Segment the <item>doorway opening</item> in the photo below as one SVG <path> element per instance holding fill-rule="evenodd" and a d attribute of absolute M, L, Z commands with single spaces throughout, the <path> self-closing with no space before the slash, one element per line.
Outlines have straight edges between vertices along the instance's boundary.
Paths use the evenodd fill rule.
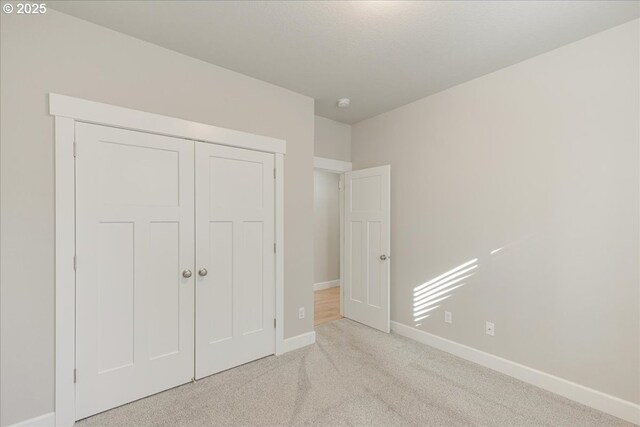
<path fill-rule="evenodd" d="M 387 333 L 390 331 L 390 180 L 390 164 L 353 171 L 351 163 L 315 157 L 314 162 L 314 202 L 315 206 L 314 229 L 314 278 L 315 314 L 314 325 L 318 325 L 345 317 Z"/>
<path fill-rule="evenodd" d="M 314 326 L 330 322 L 342 318 L 342 305 L 341 301 L 342 289 L 341 273 L 342 269 L 342 200 L 343 196 L 342 185 L 343 172 L 351 170 L 351 163 L 321 158 L 316 157 L 314 165 L 314 275 L 313 279 L 314 303 Z"/>
<path fill-rule="evenodd" d="M 314 326 L 336 320 L 342 317 L 340 310 L 340 291 L 341 287 L 340 270 L 340 174 L 315 169 L 314 174 L 314 307 Z"/>

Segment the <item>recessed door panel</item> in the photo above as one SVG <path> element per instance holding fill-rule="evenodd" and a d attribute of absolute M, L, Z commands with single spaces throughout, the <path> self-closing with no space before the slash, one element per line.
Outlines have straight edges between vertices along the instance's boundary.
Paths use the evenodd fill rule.
<path fill-rule="evenodd" d="M 263 163 L 250 160 L 216 157 L 210 157 L 208 166 L 210 174 L 209 187 L 211 208 L 214 210 L 218 208 L 259 209 L 263 208 Z"/>
<path fill-rule="evenodd" d="M 95 166 L 101 169 L 100 174 L 101 181 L 100 185 L 103 204 L 125 206 L 177 206 L 179 202 L 179 153 L 173 150 L 167 150 L 160 147 L 139 146 L 115 141 L 103 140 L 97 147 L 102 162 Z"/>
<path fill-rule="evenodd" d="M 367 271 L 367 278 L 366 282 L 367 288 L 367 303 L 372 307 L 379 308 L 381 304 L 382 280 L 383 264 L 380 259 L 380 255 L 384 253 L 382 245 L 382 224 L 378 221 L 368 221 L 367 252 L 367 265 L 365 270 Z"/>
<path fill-rule="evenodd" d="M 79 419 L 187 382 L 193 377 L 194 333 L 194 278 L 184 278 L 181 271 L 194 268 L 194 189 L 193 142 L 184 140 L 88 124 L 76 124 L 76 193 L 77 262 L 76 281 L 76 415 Z"/>
<path fill-rule="evenodd" d="M 362 277 L 364 271 L 362 267 L 362 257 L 363 253 L 362 248 L 363 237 L 362 222 L 358 221 L 351 221 L 349 225 L 350 227 L 350 232 L 349 239 L 351 243 L 350 248 L 350 258 L 352 261 L 349 265 L 350 280 L 349 293 L 351 300 L 361 302 L 363 299 L 363 291 L 362 286 L 363 282 Z"/>
<path fill-rule="evenodd" d="M 351 186 L 352 188 L 350 200 L 351 212 L 357 212 L 380 211 L 382 204 L 382 195 L 380 191 L 381 181 L 381 177 L 376 175 L 372 176 L 367 176 L 357 177 L 352 175 Z"/>
<path fill-rule="evenodd" d="M 275 347 L 273 322 L 275 311 L 274 250 L 274 158 L 272 154 L 196 142 L 196 270 L 208 272 L 196 278 L 196 377 L 200 378 L 274 353 Z"/>
<path fill-rule="evenodd" d="M 219 341 L 233 338 L 233 312 L 234 300 L 233 296 L 234 270 L 234 254 L 232 250 L 233 246 L 234 232 L 232 221 L 210 221 L 209 226 L 209 239 L 211 251 L 211 260 L 215 260 L 215 270 L 212 270 L 210 278 L 211 286 L 200 286 L 197 296 L 201 307 L 206 307 L 200 314 L 208 334 L 206 338 L 208 344 L 214 344 Z"/>
<path fill-rule="evenodd" d="M 149 357 L 153 359 L 174 354 L 180 350 L 180 305 L 176 303 L 180 298 L 180 286 L 176 286 L 180 279 L 180 242 L 179 223 L 175 220 L 165 222 L 151 222 L 149 232 L 150 245 L 149 250 L 149 263 L 154 267 L 149 270 L 150 283 L 152 287 L 153 303 L 149 305 Z"/>
<path fill-rule="evenodd" d="M 97 285 L 98 289 L 98 334 L 97 339 L 98 349 L 98 372 L 102 373 L 130 366 L 134 363 L 134 293 L 135 289 L 134 264 L 134 222 L 102 222 L 98 224 L 99 232 L 99 256 L 101 261 L 98 265 Z"/>
<path fill-rule="evenodd" d="M 241 266 L 239 282 L 243 301 L 242 308 L 244 321 L 241 325 L 241 333 L 246 334 L 262 331 L 265 327 L 264 320 L 264 276 L 263 278 L 264 266 L 263 260 L 264 254 L 264 223 L 248 221 L 243 224 L 242 246 L 239 252 L 239 262 Z"/>

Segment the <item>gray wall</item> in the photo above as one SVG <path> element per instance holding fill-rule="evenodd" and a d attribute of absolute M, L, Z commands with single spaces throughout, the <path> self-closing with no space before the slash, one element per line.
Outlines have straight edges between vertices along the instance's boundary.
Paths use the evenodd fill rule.
<path fill-rule="evenodd" d="M 340 279 L 340 232 L 339 221 L 340 217 L 339 204 L 339 198 L 340 192 L 339 187 L 340 175 L 333 173 L 316 170 L 314 176 L 314 283 L 320 283 Z"/>
<path fill-rule="evenodd" d="M 337 160 L 350 161 L 351 157 L 351 126 L 347 124 L 342 123 L 329 119 L 318 116 L 315 116 L 314 147 L 314 156 L 321 157 Z"/>
<path fill-rule="evenodd" d="M 182 55 L 65 15 L 50 9 L 42 16 L 1 15 L 1 204 L 1 354 L 1 377 L 0 424 L 6 425 L 53 411 L 54 395 L 54 201 L 53 118 L 48 115 L 47 93 L 54 92 L 195 121 L 286 139 L 285 176 L 285 337 L 312 331 L 313 315 L 298 321 L 298 307 L 306 307 L 306 313 L 313 313 L 312 289 L 313 253 L 313 174 L 314 108 L 313 99 Z"/>
<path fill-rule="evenodd" d="M 479 349 L 636 403 L 640 402 L 639 154 L 640 124 L 639 75 L 640 21 L 636 20 L 354 125 L 352 129 L 352 159 L 355 169 L 390 163 L 392 172 L 391 227 L 393 265 L 391 279 L 392 320 Z M 451 296 L 420 320 L 413 313 L 414 289 L 445 272 L 477 257 L 476 274 L 459 283 L 465 285 L 444 293 Z M 495 337 L 484 334 L 486 320 L 495 322 Z M 453 324 L 444 324 L 444 309 L 453 312 Z"/>

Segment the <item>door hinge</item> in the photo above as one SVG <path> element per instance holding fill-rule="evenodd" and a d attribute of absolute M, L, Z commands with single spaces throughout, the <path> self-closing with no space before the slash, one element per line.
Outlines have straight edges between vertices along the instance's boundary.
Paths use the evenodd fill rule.
<path fill-rule="evenodd" d="M 77 371 L 74 367 L 73 374 L 73 382 L 76 383 L 77 381 Z"/>
<path fill-rule="evenodd" d="M 274 167 L 273 172 L 273 176 L 275 180 L 276 177 L 276 170 Z"/>
<path fill-rule="evenodd" d="M 77 157 L 77 144 L 75 141 L 73 144 L 73 156 L 76 157 Z"/>
<path fill-rule="evenodd" d="M 273 325 L 275 329 L 276 327 L 276 318 L 273 319 Z"/>
<path fill-rule="evenodd" d="M 74 255 L 73 260 L 73 267 L 74 271 L 77 271 L 77 257 L 78 256 Z"/>
<path fill-rule="evenodd" d="M 273 248 L 274 253 L 277 253 L 276 244 L 277 243 L 274 243 Z"/>

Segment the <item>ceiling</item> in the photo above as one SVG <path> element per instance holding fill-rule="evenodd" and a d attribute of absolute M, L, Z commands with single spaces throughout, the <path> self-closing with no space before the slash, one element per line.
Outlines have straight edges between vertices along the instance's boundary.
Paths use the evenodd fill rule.
<path fill-rule="evenodd" d="M 333 1 L 297 2 L 131 1 L 64 1 L 47 3 L 54 9 L 208 62 L 313 97 L 316 104 L 316 114 L 346 123 L 354 123 L 633 19 L 640 16 L 640 1 L 516 1 L 347 2 Z M 337 109 L 336 100 L 348 96 L 352 105 L 347 109 Z"/>

